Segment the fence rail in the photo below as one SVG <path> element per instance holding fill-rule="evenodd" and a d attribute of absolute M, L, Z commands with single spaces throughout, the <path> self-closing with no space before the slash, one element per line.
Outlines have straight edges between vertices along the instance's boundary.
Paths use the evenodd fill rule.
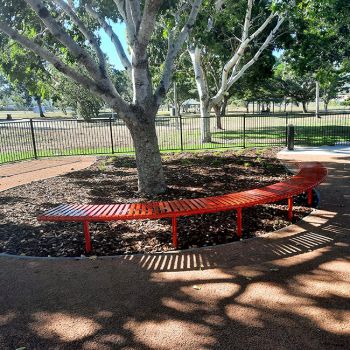
<path fill-rule="evenodd" d="M 216 128 L 216 116 L 210 116 L 211 141 L 203 143 L 201 136 L 201 118 L 197 116 L 171 117 L 156 117 L 156 128 L 161 151 L 213 149 L 237 147 L 261 147 L 286 145 L 287 125 L 292 123 L 295 128 L 295 144 L 312 146 L 346 144 L 350 143 L 350 113 L 325 113 L 318 118 L 313 114 L 272 114 L 260 115 L 254 114 L 228 115 L 221 118 L 222 129 Z M 40 120 L 36 119 L 7 121 L 0 122 L 0 163 L 50 156 L 101 154 L 128 153 L 134 150 L 131 136 L 125 124 L 120 120 L 114 120 L 110 118 L 101 118 L 92 122 L 78 121 L 74 119 Z"/>

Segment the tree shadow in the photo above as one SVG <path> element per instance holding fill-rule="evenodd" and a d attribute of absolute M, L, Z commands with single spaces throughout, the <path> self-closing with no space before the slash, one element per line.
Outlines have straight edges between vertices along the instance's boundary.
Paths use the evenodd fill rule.
<path fill-rule="evenodd" d="M 289 230 L 269 236 L 213 248 L 157 255 L 128 256 L 114 258 L 73 260 L 21 259 L 0 257 L 0 348 L 5 350 L 23 347 L 30 349 L 103 349 L 203 349 L 207 350 L 228 349 L 312 349 L 322 350 L 345 349 L 350 347 L 349 324 L 350 306 L 349 302 L 350 218 L 347 208 L 338 207 L 339 202 L 346 203 L 349 185 L 335 167 L 329 181 L 320 190 L 327 190 L 327 211 L 320 210 Z M 342 187 L 342 197 L 334 191 L 339 183 Z"/>
<path fill-rule="evenodd" d="M 332 245 L 317 246 L 316 250 L 306 254 L 302 251 L 297 259 L 276 259 L 256 265 L 247 263 L 244 257 L 240 260 L 241 264 L 232 263 L 220 266 L 212 266 L 210 270 L 200 269 L 181 271 L 177 269 L 149 269 L 146 262 L 124 259 L 51 261 L 20 259 L 1 259 L 1 273 L 0 320 L 2 328 L 0 343 L 2 349 L 11 349 L 23 346 L 32 349 L 169 349 L 176 347 L 183 349 L 272 349 L 293 349 L 297 348 L 318 349 L 330 349 L 347 348 L 350 339 L 347 332 L 349 308 L 347 287 L 348 277 L 342 273 L 337 274 L 341 266 L 349 263 L 349 239 Z M 249 258 L 249 249 L 244 255 Z M 285 247 L 281 242 L 275 244 Z M 308 242 L 315 242 L 310 237 Z"/>

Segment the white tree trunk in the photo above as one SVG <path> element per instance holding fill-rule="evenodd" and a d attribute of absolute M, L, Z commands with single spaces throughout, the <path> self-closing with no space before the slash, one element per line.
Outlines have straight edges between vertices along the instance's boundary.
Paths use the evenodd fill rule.
<path fill-rule="evenodd" d="M 167 188 L 164 175 L 156 131 L 154 118 L 145 123 L 146 116 L 138 116 L 140 122 L 131 126 L 127 124 L 133 139 L 135 150 L 136 162 L 138 174 L 138 190 L 140 194 L 151 195 L 163 193 L 165 192 Z"/>
<path fill-rule="evenodd" d="M 200 121 L 201 125 L 200 129 L 201 133 L 201 142 L 204 143 L 211 142 L 210 117 L 210 111 L 211 107 L 210 103 L 210 99 L 206 77 L 203 69 L 201 63 L 201 53 L 199 47 L 189 48 L 189 53 L 191 58 L 194 70 L 197 89 L 200 101 Z"/>
<path fill-rule="evenodd" d="M 201 141 L 202 143 L 206 143 L 211 142 L 211 132 L 210 123 L 211 121 L 210 116 L 209 105 L 209 101 L 203 101 L 201 98 L 200 105 L 200 111 L 201 119 L 200 123 Z"/>

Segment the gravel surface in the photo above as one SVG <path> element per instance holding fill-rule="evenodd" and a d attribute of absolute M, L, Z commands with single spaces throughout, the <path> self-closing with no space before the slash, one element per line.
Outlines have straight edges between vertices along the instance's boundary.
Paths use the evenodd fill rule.
<path fill-rule="evenodd" d="M 153 198 L 143 198 L 138 196 L 136 171 L 134 159 L 128 156 L 102 157 L 92 166 L 84 170 L 14 188 L 0 193 L 0 251 L 12 254 L 39 256 L 79 256 L 84 254 L 84 242 L 81 224 L 71 223 L 39 223 L 35 218 L 42 212 L 61 203 L 97 204 L 104 203 L 120 203 L 153 200 L 165 200 L 202 197 L 217 195 L 265 186 L 282 180 L 289 176 L 284 168 L 275 158 L 278 148 L 218 152 L 184 153 L 168 154 L 163 156 L 165 173 L 169 189 L 167 193 Z M 100 223 L 91 224 L 93 255 L 115 255 L 120 254 L 158 252 L 172 250 L 171 241 L 171 224 L 169 219 Z M 236 240 L 236 212 L 225 212 L 212 214 L 178 218 L 179 248 L 183 249 L 221 244 Z M 248 238 L 257 236 L 288 226 L 286 200 L 276 204 L 259 206 L 243 210 L 243 237 Z M 302 196 L 295 201 L 294 220 L 298 221 L 311 210 L 305 207 L 306 199 Z"/>

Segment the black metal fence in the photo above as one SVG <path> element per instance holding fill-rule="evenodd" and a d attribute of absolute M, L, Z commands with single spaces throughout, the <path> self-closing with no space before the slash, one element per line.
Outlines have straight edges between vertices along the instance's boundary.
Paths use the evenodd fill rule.
<path fill-rule="evenodd" d="M 202 122 L 200 116 L 168 117 L 157 117 L 156 126 L 160 149 L 164 151 L 211 149 L 239 147 L 257 147 L 280 146 L 286 145 L 286 132 L 288 124 L 293 124 L 295 128 L 295 144 L 312 146 L 346 144 L 350 142 L 350 113 L 326 113 L 317 118 L 314 114 L 304 114 L 228 115 L 221 118 L 222 129 L 217 129 L 217 121 L 215 115 L 209 118 L 211 137 L 210 142 L 202 142 L 201 127 Z M 101 154 L 126 153 L 134 151 L 131 137 L 123 121 L 109 118 L 87 122 L 70 119 L 44 120 L 33 119 L 0 122 L 0 163 L 49 156 Z"/>

